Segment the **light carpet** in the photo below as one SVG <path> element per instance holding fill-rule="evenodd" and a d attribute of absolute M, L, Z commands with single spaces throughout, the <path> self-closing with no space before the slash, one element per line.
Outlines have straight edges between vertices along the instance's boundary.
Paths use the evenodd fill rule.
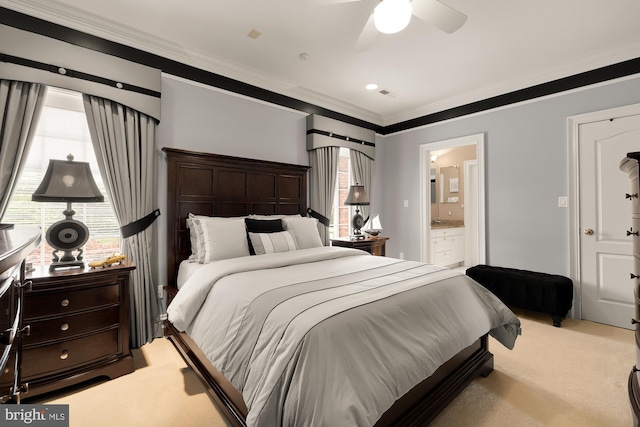
<path fill-rule="evenodd" d="M 436 427 L 467 426 L 563 426 L 599 427 L 632 426 L 632 421 L 627 392 L 627 379 L 635 359 L 633 331 L 567 318 L 560 328 L 552 327 L 550 317 L 531 312 L 515 311 L 523 323 L 523 335 L 518 339 L 514 350 L 510 351 L 491 338 L 490 349 L 495 356 L 494 371 L 486 378 L 478 377 L 431 425 Z M 29 400 L 25 403 L 62 403 L 70 405 L 70 423 L 71 427 L 92 426 L 168 426 L 228 426 L 197 377 L 186 365 L 171 343 L 163 338 L 134 351 L 136 372 L 110 381 L 96 382 Z"/>
<path fill-rule="evenodd" d="M 431 425 L 439 427 L 452 426 L 515 426 L 521 427 L 554 426 L 608 427 L 632 425 L 631 413 L 627 390 L 627 380 L 635 359 L 633 331 L 581 320 L 565 319 L 561 328 L 552 327 L 550 316 L 529 312 L 515 311 L 523 324 L 523 333 L 516 342 L 514 350 L 509 350 L 494 340 L 490 339 L 490 350 L 494 355 L 494 370 L 488 377 L 476 379 Z"/>

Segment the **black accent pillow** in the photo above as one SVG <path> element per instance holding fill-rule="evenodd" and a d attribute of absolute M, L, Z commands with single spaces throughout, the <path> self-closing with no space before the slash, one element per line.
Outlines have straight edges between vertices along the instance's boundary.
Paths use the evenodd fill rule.
<path fill-rule="evenodd" d="M 247 218 L 245 218 L 245 222 L 247 230 L 247 232 L 260 233 L 267 233 L 280 232 L 284 231 L 283 224 L 281 219 L 266 220 L 262 220 Z"/>
<path fill-rule="evenodd" d="M 283 224 L 281 219 L 265 220 L 261 220 L 249 218 L 245 218 L 245 222 L 247 233 L 247 238 L 249 249 L 250 255 L 256 255 L 256 254 L 249 236 L 249 232 L 254 233 L 269 233 L 280 232 L 284 231 Z"/>

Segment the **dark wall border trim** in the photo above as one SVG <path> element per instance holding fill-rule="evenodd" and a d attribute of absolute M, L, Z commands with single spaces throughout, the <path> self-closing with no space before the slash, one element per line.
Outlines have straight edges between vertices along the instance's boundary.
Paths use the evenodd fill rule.
<path fill-rule="evenodd" d="M 459 117 L 590 85 L 640 73 L 640 57 L 508 93 L 387 126 L 378 125 L 290 97 L 153 54 L 59 25 L 0 6 L 0 23 L 114 56 L 161 70 L 166 73 L 270 103 L 310 114 L 316 114 L 375 131 L 379 134 L 386 135 Z"/>
<path fill-rule="evenodd" d="M 379 133 L 383 134 L 389 134 L 464 116 L 492 109 L 538 98 L 586 86 L 640 73 L 640 58 L 636 58 L 574 75 L 544 83 L 471 103 L 384 127 Z"/>

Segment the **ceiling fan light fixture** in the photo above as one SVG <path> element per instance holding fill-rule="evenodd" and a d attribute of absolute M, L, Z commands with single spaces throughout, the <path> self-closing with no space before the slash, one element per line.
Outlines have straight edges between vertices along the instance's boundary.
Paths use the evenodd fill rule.
<path fill-rule="evenodd" d="M 409 24 L 412 14 L 412 7 L 409 0 L 383 0 L 373 11 L 375 26 L 377 30 L 383 33 L 388 34 L 396 33 L 404 29 Z"/>

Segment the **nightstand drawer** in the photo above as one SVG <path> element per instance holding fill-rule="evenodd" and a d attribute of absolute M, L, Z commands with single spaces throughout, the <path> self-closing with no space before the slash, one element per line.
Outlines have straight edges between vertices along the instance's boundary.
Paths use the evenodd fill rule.
<path fill-rule="evenodd" d="M 14 351 L 10 353 L 7 363 L 4 368 L 0 374 L 0 389 L 5 390 L 13 386 L 14 381 L 15 369 L 15 358 L 16 352 Z"/>
<path fill-rule="evenodd" d="M 339 238 L 330 240 L 332 246 L 336 246 L 357 249 L 365 251 L 377 256 L 386 256 L 386 242 L 389 238 L 378 236 L 376 237 L 369 237 L 361 239 Z"/>
<path fill-rule="evenodd" d="M 30 377 L 36 377 L 45 373 L 49 375 L 98 360 L 117 355 L 118 351 L 118 327 L 114 329 L 90 336 L 73 340 L 55 343 L 50 345 L 23 350 L 23 356 L 22 375 L 24 380 L 29 380 Z"/>
<path fill-rule="evenodd" d="M 93 288 L 80 290 L 40 293 L 25 293 L 26 300 L 24 317 L 26 323 L 35 318 L 57 315 L 75 312 L 92 308 L 111 304 L 115 304 L 119 302 L 119 284 L 115 284 Z"/>
<path fill-rule="evenodd" d="M 30 335 L 24 336 L 23 341 L 24 346 L 28 346 L 42 342 L 63 339 L 68 339 L 72 337 L 93 331 L 104 329 L 118 324 L 120 315 L 118 306 L 105 308 L 77 314 L 39 320 L 26 321 L 25 323 L 30 325 L 31 329 Z"/>

